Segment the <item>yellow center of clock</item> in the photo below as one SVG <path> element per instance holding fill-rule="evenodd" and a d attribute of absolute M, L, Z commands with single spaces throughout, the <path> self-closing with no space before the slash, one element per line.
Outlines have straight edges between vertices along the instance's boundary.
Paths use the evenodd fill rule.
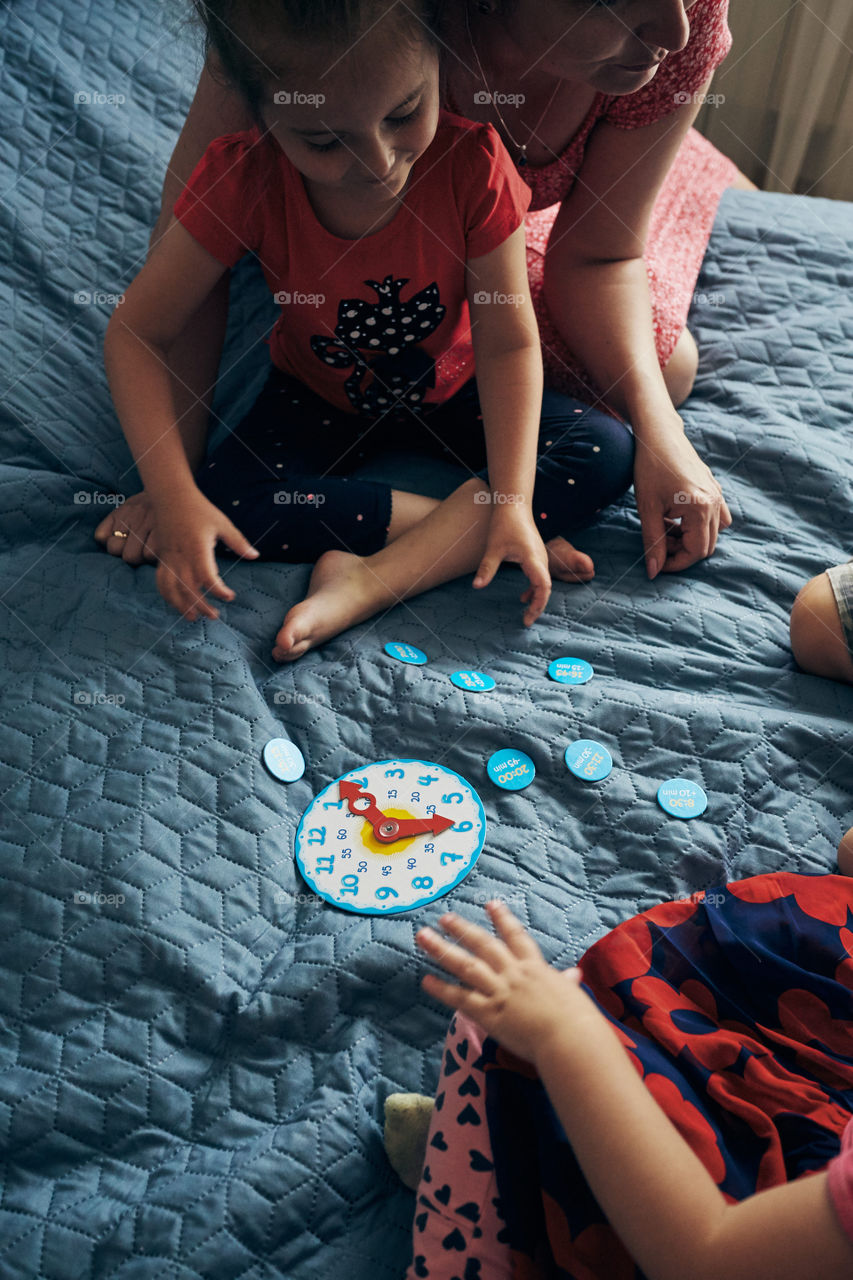
<path fill-rule="evenodd" d="M 419 836 L 404 837 L 389 844 L 385 844 L 378 841 L 373 834 L 373 828 L 369 822 L 365 822 L 362 829 L 361 836 L 362 842 L 366 849 L 380 855 L 384 858 L 403 851 L 409 847 Z M 389 808 L 382 806 L 382 811 L 388 818 L 403 819 L 411 819 L 419 817 L 403 809 Z"/>

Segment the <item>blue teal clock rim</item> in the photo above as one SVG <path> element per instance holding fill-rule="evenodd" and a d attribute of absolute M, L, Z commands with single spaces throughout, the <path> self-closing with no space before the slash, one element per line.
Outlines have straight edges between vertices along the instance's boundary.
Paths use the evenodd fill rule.
<path fill-rule="evenodd" d="M 410 912 L 436 901 L 452 891 L 475 867 L 485 843 L 487 821 L 484 807 L 478 792 L 466 778 L 446 766 L 416 758 L 395 757 L 390 759 L 368 761 L 365 765 L 357 766 L 334 779 L 319 792 L 315 794 L 300 818 L 294 837 L 294 854 L 301 877 L 319 897 L 334 907 L 353 914 L 380 917 Z M 308 874 L 301 856 L 299 840 L 308 811 L 341 781 L 363 774 L 364 768 L 394 764 L 416 764 L 439 769 L 464 784 L 476 801 L 482 828 L 478 847 L 468 863 L 453 882 L 439 893 L 428 895 L 404 906 L 384 908 L 380 910 L 363 908 L 341 902 L 323 891 Z"/>

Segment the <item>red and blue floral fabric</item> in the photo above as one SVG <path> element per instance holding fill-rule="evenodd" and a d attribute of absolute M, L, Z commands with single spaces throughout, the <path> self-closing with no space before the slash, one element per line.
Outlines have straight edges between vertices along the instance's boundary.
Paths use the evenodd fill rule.
<path fill-rule="evenodd" d="M 612 1024 L 651 1093 L 702 1160 L 726 1198 L 736 1202 L 761 1189 L 824 1169 L 840 1152 L 842 1135 L 853 1114 L 853 880 L 844 877 L 779 874 L 754 877 L 654 908 L 623 923 L 593 945 L 580 962 L 586 986 Z M 480 1044 L 472 1024 L 457 1016 L 451 1024 L 423 1179 L 418 1190 L 411 1275 L 470 1280 L 480 1277 L 569 1277 L 573 1280 L 637 1280 L 640 1274 L 604 1218 L 581 1173 L 559 1121 L 534 1070 L 487 1038 Z M 472 1179 L 486 1179 L 472 1198 Z"/>

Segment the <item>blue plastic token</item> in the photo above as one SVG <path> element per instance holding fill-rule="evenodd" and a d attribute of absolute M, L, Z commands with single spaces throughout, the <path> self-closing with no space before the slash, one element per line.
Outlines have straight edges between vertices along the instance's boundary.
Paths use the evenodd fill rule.
<path fill-rule="evenodd" d="M 305 770 L 305 760 L 300 750 L 294 744 L 283 738 L 273 738 L 266 743 L 262 754 L 263 762 L 273 777 L 284 782 L 292 782 L 301 778 Z"/>
<path fill-rule="evenodd" d="M 583 781 L 602 781 L 612 772 L 613 762 L 610 753 L 603 745 L 591 740 L 577 740 L 569 745 L 565 752 L 565 763 L 572 774 Z"/>
<path fill-rule="evenodd" d="M 532 782 L 535 776 L 535 765 L 529 756 L 523 752 L 512 748 L 504 748 L 492 754 L 487 763 L 487 771 L 492 782 L 503 789 L 515 791 L 525 788 Z"/>
<path fill-rule="evenodd" d="M 594 676 L 594 669 L 591 664 L 582 659 L 573 657 L 562 657 L 551 662 L 548 668 L 548 673 L 551 679 L 559 683 L 571 685 L 580 685 L 589 681 Z"/>
<path fill-rule="evenodd" d="M 657 792 L 658 803 L 668 814 L 685 819 L 691 819 L 699 816 L 707 809 L 707 797 L 701 786 L 691 780 L 683 778 L 674 778 L 663 782 Z"/>
<path fill-rule="evenodd" d="M 451 682 L 457 687 L 469 691 L 488 691 L 495 688 L 495 682 L 493 678 L 485 673 L 473 670 L 462 670 L 453 673 L 450 677 Z"/>
<path fill-rule="evenodd" d="M 390 656 L 406 664 L 423 665 L 428 661 L 427 655 L 416 647 L 403 642 L 389 642 L 384 645 L 385 652 Z"/>

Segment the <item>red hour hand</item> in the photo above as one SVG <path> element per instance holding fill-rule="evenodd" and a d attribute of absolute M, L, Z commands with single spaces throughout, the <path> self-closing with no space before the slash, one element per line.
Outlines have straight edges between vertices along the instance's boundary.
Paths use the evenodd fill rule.
<path fill-rule="evenodd" d="M 420 819 L 403 819 L 389 818 L 374 828 L 374 834 L 377 840 L 383 843 L 388 843 L 413 836 L 427 833 L 437 835 L 454 825 L 454 821 L 436 814 L 432 817 Z"/>

